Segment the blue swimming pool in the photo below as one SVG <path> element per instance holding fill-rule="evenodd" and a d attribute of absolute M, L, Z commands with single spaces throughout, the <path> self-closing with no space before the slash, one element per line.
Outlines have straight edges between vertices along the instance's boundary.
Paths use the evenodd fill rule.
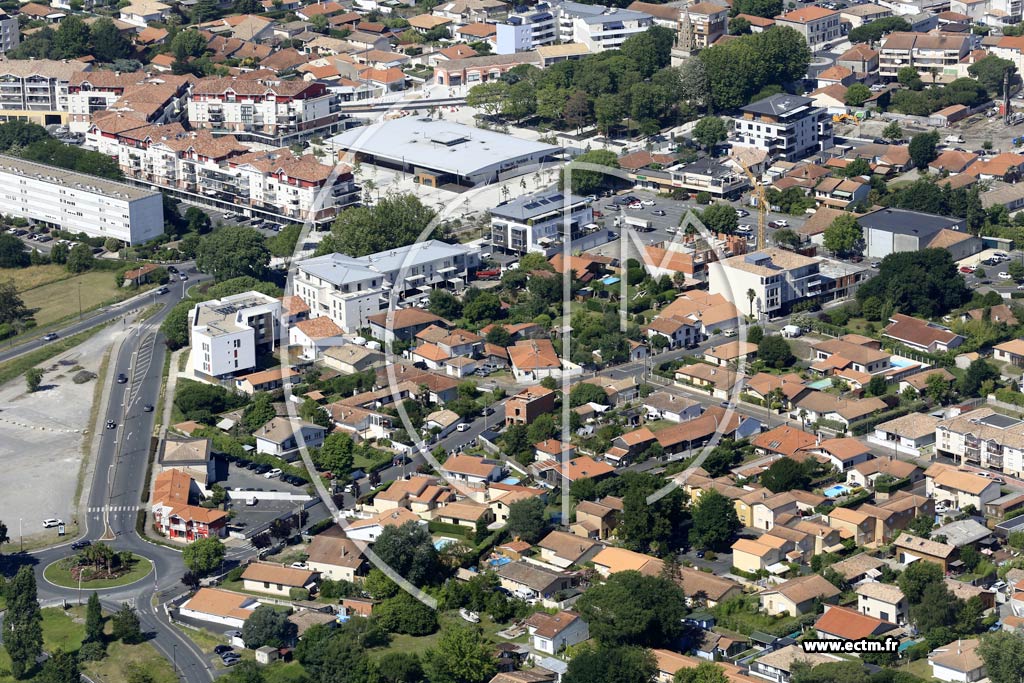
<path fill-rule="evenodd" d="M 890 360 L 891 365 L 897 367 L 904 368 L 913 365 L 917 364 L 916 362 L 908 359 L 896 357 L 892 357 Z"/>
<path fill-rule="evenodd" d="M 439 551 L 448 545 L 457 542 L 456 539 L 448 537 L 437 537 L 434 540 L 433 546 Z"/>
<path fill-rule="evenodd" d="M 836 484 L 827 488 L 822 491 L 823 495 L 829 498 L 835 498 L 844 495 L 850 491 L 850 488 L 841 484 Z"/>
<path fill-rule="evenodd" d="M 823 379 L 807 384 L 807 386 L 813 389 L 820 390 L 825 390 L 831 387 L 832 384 L 831 379 Z"/>
<path fill-rule="evenodd" d="M 507 485 L 518 485 L 521 481 L 519 477 L 509 476 L 499 482 Z"/>

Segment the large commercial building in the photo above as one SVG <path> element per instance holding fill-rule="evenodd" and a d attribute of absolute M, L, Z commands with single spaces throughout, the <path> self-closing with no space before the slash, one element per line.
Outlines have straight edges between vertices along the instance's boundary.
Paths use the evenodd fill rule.
<path fill-rule="evenodd" d="M 358 258 L 336 253 L 308 259 L 297 264 L 294 291 L 309 307 L 311 318 L 327 316 L 346 332 L 354 332 L 370 326 L 370 317 L 388 308 L 393 290 L 401 299 L 428 294 L 434 288 L 462 289 L 470 274 L 480 266 L 480 249 L 458 244 L 450 244 L 434 240 L 428 240 L 404 247 Z"/>
<path fill-rule="evenodd" d="M 863 230 L 866 247 L 865 253 L 867 257 L 879 259 L 893 253 L 918 251 L 927 248 L 943 248 L 949 250 L 955 260 L 960 260 L 983 250 L 982 240 L 968 233 L 966 219 L 943 216 L 901 209 L 885 208 L 858 217 L 858 223 Z"/>
<path fill-rule="evenodd" d="M 563 250 L 563 240 L 566 213 L 569 213 L 571 236 L 582 237 L 584 226 L 593 225 L 593 210 L 584 198 L 573 195 L 567 197 L 560 192 L 548 192 L 543 194 L 528 195 L 499 205 L 491 209 L 492 246 L 502 251 L 519 254 L 538 252 L 550 256 Z"/>
<path fill-rule="evenodd" d="M 75 233 L 83 232 L 90 236 L 116 239 L 131 245 L 142 244 L 163 234 L 164 226 L 162 197 L 159 193 L 145 190 L 126 184 L 0 154 L 0 213 L 22 217 Z"/>
<path fill-rule="evenodd" d="M 343 154 L 349 152 L 361 160 L 411 173 L 420 184 L 436 187 L 449 183 L 471 186 L 514 177 L 536 171 L 541 164 L 551 161 L 562 152 L 562 148 L 448 121 L 424 117 L 409 116 L 352 129 L 331 138 L 328 142 Z"/>
<path fill-rule="evenodd" d="M 255 367 L 258 350 L 273 348 L 278 337 L 282 308 L 280 299 L 253 291 L 200 303 L 190 311 L 190 324 L 191 366 L 195 376 L 205 378 L 220 378 L 242 373 Z"/>
<path fill-rule="evenodd" d="M 68 83 L 77 75 L 90 70 L 89 65 L 79 61 L 31 60 L 2 60 L 0 64 L 0 121 L 19 119 L 27 120 L 43 125 L 66 123 L 68 118 Z"/>
<path fill-rule="evenodd" d="M 756 147 L 767 151 L 770 156 L 790 161 L 795 161 L 833 146 L 832 125 L 830 116 L 823 108 L 813 106 L 813 99 L 787 94 L 772 95 L 742 108 L 742 116 L 734 119 L 734 132 L 741 139 L 738 144 Z"/>

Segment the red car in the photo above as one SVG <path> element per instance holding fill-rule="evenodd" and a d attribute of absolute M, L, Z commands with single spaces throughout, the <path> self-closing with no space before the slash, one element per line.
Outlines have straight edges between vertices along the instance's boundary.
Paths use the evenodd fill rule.
<path fill-rule="evenodd" d="M 593 216 L 597 218 L 601 218 L 605 216 L 602 212 L 594 210 L 596 211 L 593 212 Z"/>

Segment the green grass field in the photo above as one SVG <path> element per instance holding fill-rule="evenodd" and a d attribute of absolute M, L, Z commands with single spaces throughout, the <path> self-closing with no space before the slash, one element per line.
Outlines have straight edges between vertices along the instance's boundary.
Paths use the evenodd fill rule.
<path fill-rule="evenodd" d="M 129 585 L 147 576 L 152 570 L 152 564 L 148 559 L 135 555 L 135 561 L 129 572 L 117 578 L 96 580 L 82 583 L 81 588 L 85 590 Z M 70 571 L 61 567 L 59 561 L 51 564 L 44 571 L 44 577 L 50 582 L 60 586 L 71 588 L 78 588 L 78 581 L 73 579 Z"/>
<path fill-rule="evenodd" d="M 80 310 L 84 312 L 105 304 L 116 302 L 134 295 L 137 291 L 116 287 L 114 281 L 114 273 L 107 271 L 95 271 L 39 285 L 20 292 L 27 308 L 35 311 L 34 316 L 38 327 L 42 327 L 73 316 L 77 316 Z M 40 268 L 51 268 L 54 266 L 36 266 Z M 79 306 L 79 293 L 81 298 L 81 310 Z"/>

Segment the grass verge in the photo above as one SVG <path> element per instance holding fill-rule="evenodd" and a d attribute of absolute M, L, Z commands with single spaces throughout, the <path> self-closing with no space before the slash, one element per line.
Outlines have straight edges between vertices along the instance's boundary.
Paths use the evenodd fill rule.
<path fill-rule="evenodd" d="M 150 574 L 153 568 L 152 563 L 147 559 L 137 555 L 132 555 L 135 561 L 128 573 L 113 579 L 103 579 L 84 582 L 81 585 L 82 590 L 87 590 L 125 586 L 140 580 Z M 46 567 L 43 574 L 46 580 L 59 586 L 77 589 L 79 585 L 77 580 L 73 579 L 70 571 L 60 566 L 61 561 L 57 561 Z"/>
<path fill-rule="evenodd" d="M 68 337 L 59 339 L 41 348 L 17 357 L 0 365 L 0 384 L 5 383 L 23 374 L 29 369 L 38 365 L 81 344 L 108 326 L 108 322 Z"/>

